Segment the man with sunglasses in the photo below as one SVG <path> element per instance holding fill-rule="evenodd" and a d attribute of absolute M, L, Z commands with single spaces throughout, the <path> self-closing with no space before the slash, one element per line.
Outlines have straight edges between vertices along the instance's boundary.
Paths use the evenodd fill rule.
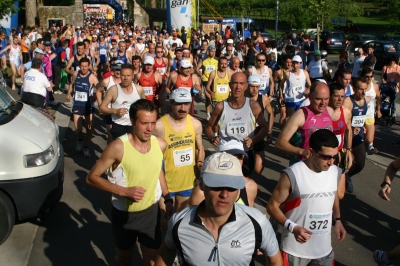
<path fill-rule="evenodd" d="M 267 205 L 267 211 L 273 219 L 283 226 L 281 248 L 283 252 L 283 258 L 285 265 L 314 265 L 329 266 L 333 265 L 334 255 L 331 243 L 331 229 L 333 221 L 338 242 L 342 242 L 345 238 L 347 233 L 342 223 L 340 211 L 339 197 L 337 193 L 339 180 L 341 176 L 341 169 L 333 164 L 338 153 L 338 140 L 334 133 L 326 129 L 320 129 L 310 136 L 308 151 L 310 155 L 305 161 L 299 162 L 284 170 L 273 193 Z M 283 211 L 280 207 L 284 204 Z"/>
<path fill-rule="evenodd" d="M 154 59 L 154 64 L 153 68 L 155 72 L 156 70 L 162 76 L 163 82 L 164 83 L 167 76 L 167 70 L 168 60 L 165 56 L 164 58 L 164 50 L 162 46 L 157 46 L 155 50 L 156 56 Z"/>
<path fill-rule="evenodd" d="M 230 73 L 228 70 L 228 61 L 226 57 L 220 57 L 218 60 L 218 69 L 211 72 L 206 86 L 206 91 L 211 97 L 212 106 L 214 107 L 217 103 L 225 100 L 229 97 L 230 89 L 229 85 L 230 79 Z"/>
<path fill-rule="evenodd" d="M 259 53 L 261 54 L 257 54 L 256 59 L 257 63 L 256 66 L 253 66 L 247 70 L 247 76 L 256 75 L 260 77 L 261 81 L 261 85 L 259 91 L 260 94 L 266 94 L 270 95 L 270 100 L 272 100 L 272 96 L 274 96 L 274 84 L 273 75 L 272 71 L 266 64 L 267 57 L 265 53 Z"/>
<path fill-rule="evenodd" d="M 160 108 L 159 98 L 159 94 L 161 89 L 162 84 L 162 79 L 161 74 L 153 70 L 154 62 L 154 58 L 150 56 L 146 56 L 143 63 L 143 68 L 141 72 L 135 75 L 134 82 L 135 84 L 139 84 L 143 89 L 147 99 L 154 103 Z"/>
<path fill-rule="evenodd" d="M 107 72 L 108 67 L 109 47 L 107 42 L 106 42 L 103 34 L 100 34 L 99 37 L 98 49 L 99 53 L 99 59 L 100 59 L 98 72 L 98 76 L 100 77 L 106 72 Z"/>
<path fill-rule="evenodd" d="M 282 259 L 274 231 L 265 216 L 258 209 L 237 204 L 236 201 L 240 193 L 240 189 L 244 188 L 245 184 L 239 160 L 232 155 L 224 152 L 218 152 L 206 158 L 201 171 L 201 180 L 199 186 L 204 192 L 205 200 L 198 205 L 184 210 L 175 214 L 169 222 L 167 234 L 156 261 L 156 266 L 172 265 L 177 251 L 182 259 L 181 265 L 204 265 L 208 261 L 216 265 L 252 265 L 254 256 L 260 251 L 266 256 L 270 265 L 283 265 Z"/>

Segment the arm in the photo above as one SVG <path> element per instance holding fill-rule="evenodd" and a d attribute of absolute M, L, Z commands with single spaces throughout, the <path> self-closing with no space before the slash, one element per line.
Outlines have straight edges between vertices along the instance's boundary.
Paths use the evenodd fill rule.
<path fill-rule="evenodd" d="M 203 87 L 202 87 L 200 82 L 200 78 L 197 74 L 193 74 L 192 76 L 193 86 L 195 89 L 199 91 L 198 97 L 201 97 L 203 93 Z"/>
<path fill-rule="evenodd" d="M 71 81 L 69 85 L 66 97 L 66 100 L 69 101 L 71 100 L 71 94 L 74 88 L 75 81 L 77 74 L 77 72 L 74 72 L 72 76 Z"/>
<path fill-rule="evenodd" d="M 159 179 L 163 197 L 165 198 L 163 199 L 168 199 L 170 198 L 166 180 L 165 175 L 164 168 L 162 167 L 160 171 Z M 168 221 L 172 216 L 174 212 L 172 202 L 168 202 L 166 205 L 166 210 L 165 217 Z M 167 144 L 164 139 L 160 138 L 157 138 L 159 145 L 164 155 Z"/>
<path fill-rule="evenodd" d="M 106 88 L 108 83 L 109 83 L 110 78 L 108 78 L 101 80 L 96 86 L 96 99 L 98 103 L 99 108 L 101 104 L 103 99 L 104 88 Z"/>
<path fill-rule="evenodd" d="M 72 57 L 68 62 L 67 66 L 66 66 L 65 70 L 68 74 L 73 75 L 75 71 L 74 71 L 70 69 L 74 61 L 74 58 L 76 57 Z"/>
<path fill-rule="evenodd" d="M 269 79 L 270 91 L 270 97 L 273 97 L 275 94 L 274 95 L 275 91 L 275 84 L 272 71 L 271 68 L 268 68 L 269 73 L 269 77 L 270 81 Z"/>
<path fill-rule="evenodd" d="M 3 50 L 0 51 L 0 55 L 1 54 L 10 49 L 11 47 L 11 45 L 6 46 Z"/>
<path fill-rule="evenodd" d="M 272 107 L 270 103 L 269 97 L 263 95 L 263 101 L 264 107 L 268 114 L 268 137 L 272 137 L 272 130 L 274 122 L 274 113 L 272 109 Z"/>
<path fill-rule="evenodd" d="M 310 88 L 312 83 L 311 82 L 309 75 L 310 74 L 306 71 L 303 71 L 304 75 L 305 73 L 306 79 L 306 87 L 309 91 L 309 87 Z M 309 93 L 310 92 L 306 93 L 309 94 Z"/>
<path fill-rule="evenodd" d="M 135 75 L 134 76 L 133 83 L 135 84 L 139 84 L 139 80 L 141 76 L 141 73 L 143 72 L 140 72 Z"/>
<path fill-rule="evenodd" d="M 285 74 L 282 79 L 279 86 L 280 92 L 280 99 L 279 99 L 282 104 L 285 100 L 285 97 L 283 92 L 284 86 L 289 77 L 287 76 L 290 74 L 286 73 Z M 305 71 L 304 73 L 306 73 Z"/>
<path fill-rule="evenodd" d="M 205 132 L 208 139 L 211 141 L 215 138 L 214 128 L 217 126 L 218 126 L 218 122 L 220 118 L 223 108 L 223 102 L 219 102 L 214 109 L 208 122 L 206 126 Z M 220 140 L 220 138 L 216 138 L 213 143 L 212 143 L 214 147 L 217 147 Z"/>
<path fill-rule="evenodd" d="M 118 94 L 117 89 L 118 88 L 114 85 L 108 89 L 104 98 L 100 106 L 99 107 L 100 112 L 104 113 L 105 114 L 113 114 L 118 115 L 122 117 L 128 110 L 125 108 L 113 109 L 115 108 L 109 108 L 108 105 L 113 102 L 114 102 Z"/>
<path fill-rule="evenodd" d="M 253 69 L 252 68 L 248 68 L 245 72 L 246 76 L 248 77 L 252 75 L 252 71 Z"/>
<path fill-rule="evenodd" d="M 245 143 L 248 148 L 252 147 L 254 143 L 256 143 L 262 141 L 268 133 L 268 126 L 264 116 L 262 112 L 261 113 L 261 108 L 258 102 L 252 100 L 250 103 L 251 107 L 251 109 L 258 125 L 259 125 L 260 129 L 260 130 L 256 135 L 252 137 L 248 137 L 244 138 Z"/>
<path fill-rule="evenodd" d="M 211 88 L 211 86 L 213 83 L 214 77 L 215 79 L 216 71 L 218 70 L 215 70 L 211 72 L 206 86 L 206 91 L 211 97 L 212 98 L 213 98 L 215 93 L 213 91 Z"/>
<path fill-rule="evenodd" d="M 346 230 L 345 229 L 341 220 L 339 220 L 335 222 L 335 231 L 338 241 L 338 242 L 342 242 L 345 238 L 347 234 Z M 340 213 L 340 207 L 339 198 L 337 194 L 336 194 L 333 207 L 333 219 L 337 218 L 341 218 Z"/>
<path fill-rule="evenodd" d="M 202 141 L 202 125 L 197 119 L 193 118 L 192 119 L 192 123 L 193 123 L 196 136 L 195 136 L 196 156 L 196 165 L 200 171 L 203 165 L 205 154 L 204 147 Z"/>
<path fill-rule="evenodd" d="M 382 117 L 382 114 L 380 108 L 381 104 L 381 100 L 382 100 L 379 88 L 380 87 L 376 84 L 374 84 L 374 87 L 376 95 L 376 105 L 375 107 L 377 112 L 377 116 L 378 118 Z"/>
<path fill-rule="evenodd" d="M 197 64 L 196 71 L 196 72 L 202 79 L 203 75 L 201 69 L 202 71 L 202 60 L 200 59 Z"/>
<path fill-rule="evenodd" d="M 400 157 L 390 163 L 386 170 L 383 180 L 383 182 L 385 182 L 388 184 L 384 184 L 384 185 L 378 193 L 381 198 L 385 200 L 390 201 L 390 199 L 388 196 L 389 193 L 390 195 L 391 189 L 390 185 L 391 185 L 394 178 L 397 172 L 400 168 Z"/>
<path fill-rule="evenodd" d="M 295 133 L 300 127 L 304 125 L 305 121 L 305 117 L 302 109 L 299 109 L 290 117 L 285 126 L 279 135 L 276 141 L 275 145 L 276 149 L 277 149 L 290 155 L 298 155 L 303 157 L 308 158 L 310 154 L 308 150 L 305 150 L 301 148 L 293 146 L 290 142 L 290 140 Z"/>
<path fill-rule="evenodd" d="M 176 256 L 177 251 L 175 249 L 171 249 L 166 245 L 165 240 L 159 250 L 159 251 L 158 255 L 156 259 L 155 266 L 162 266 L 173 265 L 174 260 Z"/>
<path fill-rule="evenodd" d="M 351 122 L 352 116 L 351 112 L 348 108 L 344 107 L 343 108 L 344 114 L 346 122 L 346 125 L 345 138 L 347 142 L 347 147 L 352 147 L 353 129 L 352 131 Z M 349 150 L 347 150 L 345 159 L 347 162 L 347 169 L 350 169 L 353 163 L 353 159 L 352 152 Z"/>
<path fill-rule="evenodd" d="M 173 82 L 174 82 L 177 80 L 173 77 L 176 77 L 177 74 L 176 73 L 172 73 L 168 79 L 167 83 L 165 87 L 165 92 L 168 94 L 172 93 L 171 92 L 171 90 L 173 86 Z"/>
<path fill-rule="evenodd" d="M 145 93 L 142 86 L 138 85 L 135 85 L 139 95 L 140 95 L 141 99 L 146 99 Z"/>

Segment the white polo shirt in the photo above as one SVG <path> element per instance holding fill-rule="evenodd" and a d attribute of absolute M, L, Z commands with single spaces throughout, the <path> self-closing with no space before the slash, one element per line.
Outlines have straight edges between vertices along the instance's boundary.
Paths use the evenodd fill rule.
<path fill-rule="evenodd" d="M 47 89 L 48 88 L 50 87 L 50 83 L 47 78 L 44 74 L 37 70 L 32 68 L 24 74 L 24 78 L 23 87 L 24 92 L 28 92 L 38 94 L 44 96 L 42 97 L 46 97 Z"/>

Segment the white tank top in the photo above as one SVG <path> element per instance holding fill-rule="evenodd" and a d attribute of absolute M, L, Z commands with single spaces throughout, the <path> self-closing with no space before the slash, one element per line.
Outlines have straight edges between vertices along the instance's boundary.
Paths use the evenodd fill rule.
<path fill-rule="evenodd" d="M 224 101 L 223 104 L 224 104 L 222 113 L 220 118 L 218 122 L 219 128 L 220 126 L 221 137 L 235 137 L 243 143 L 244 150 L 247 151 L 248 149 L 244 143 L 243 139 L 249 136 L 251 137 L 254 136 L 254 131 L 256 127 L 256 120 L 251 109 L 250 102 L 250 98 L 246 98 L 244 105 L 238 109 L 234 109 L 229 106 L 228 101 Z"/>
<path fill-rule="evenodd" d="M 297 77 L 292 70 L 289 73 L 289 79 L 288 79 L 286 88 L 284 92 L 285 96 L 285 101 L 288 102 L 297 102 L 301 101 L 305 99 L 304 93 L 305 89 L 306 78 L 303 70 L 300 69 L 300 73 Z"/>
<path fill-rule="evenodd" d="M 10 60 L 15 61 L 15 60 L 19 60 L 20 54 L 21 54 L 21 50 L 20 46 L 17 46 L 17 48 L 15 48 L 11 45 L 10 51 L 9 54 Z"/>
<path fill-rule="evenodd" d="M 115 85 L 116 85 L 116 84 L 113 77 L 111 75 L 110 78 L 109 83 L 106 89 L 106 91 L 111 87 Z"/>
<path fill-rule="evenodd" d="M 269 90 L 269 79 L 270 79 L 269 75 L 269 71 L 268 66 L 264 66 L 264 70 L 261 74 L 257 72 L 257 71 L 256 67 L 252 66 L 252 74 L 254 75 L 258 75 L 260 78 L 261 82 L 259 92 L 259 94 L 266 94 Z M 267 90 L 266 91 L 266 92 L 263 91 Z"/>
<path fill-rule="evenodd" d="M 129 110 L 131 105 L 135 102 L 140 99 L 140 95 L 138 94 L 136 86 L 132 83 L 133 89 L 132 93 L 130 94 L 126 94 L 121 88 L 119 84 L 116 84 L 118 94 L 116 99 L 115 102 L 111 103 L 111 108 L 117 109 L 122 108 L 126 108 L 128 109 L 127 113 L 122 116 L 122 117 L 118 115 L 112 114 L 112 119 L 114 123 L 124 126 L 131 126 L 132 124 L 129 115 Z"/>
<path fill-rule="evenodd" d="M 284 210 L 285 216 L 300 226 L 314 232 L 312 236 L 306 243 L 302 244 L 296 241 L 294 234 L 289 232 L 287 228 L 283 228 L 282 235 L 282 250 L 294 256 L 303 258 L 312 259 L 321 258 L 329 254 L 332 250 L 331 242 L 332 210 L 337 190 L 339 180 L 341 176 L 341 170 L 336 166 L 331 166 L 328 171 L 324 171 L 317 173 L 309 169 L 305 163 L 301 161 L 284 170 L 289 177 L 292 190 L 285 203 Z"/>
<path fill-rule="evenodd" d="M 368 107 L 366 115 L 366 118 L 374 118 L 375 114 L 376 97 L 376 93 L 374 87 L 374 83 L 372 80 L 369 85 L 369 90 L 366 91 L 365 95 L 366 97 L 370 97 L 370 102 L 368 103 Z"/>
<path fill-rule="evenodd" d="M 309 64 L 308 67 L 309 72 L 310 74 L 310 78 L 321 78 L 323 77 L 322 62 L 321 60 L 317 61 L 312 60 Z"/>

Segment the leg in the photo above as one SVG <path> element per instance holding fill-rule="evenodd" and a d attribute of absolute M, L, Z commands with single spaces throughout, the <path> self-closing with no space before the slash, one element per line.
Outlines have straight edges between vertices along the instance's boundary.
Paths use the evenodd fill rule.
<path fill-rule="evenodd" d="M 15 90 L 15 83 L 17 71 L 15 63 L 10 62 L 10 64 L 12 71 L 11 82 L 12 86 L 12 90 Z"/>
<path fill-rule="evenodd" d="M 1 62 L 2 70 L 4 71 L 5 70 L 7 66 L 6 61 L 6 54 L 3 54 L 1 57 Z"/>
<path fill-rule="evenodd" d="M 204 194 L 203 192 L 198 185 L 196 186 L 195 186 L 187 202 L 188 206 L 196 206 L 200 204 L 204 199 Z"/>
<path fill-rule="evenodd" d="M 85 143 L 85 147 L 88 147 L 91 141 L 92 136 L 93 122 L 93 115 L 92 113 L 90 114 L 85 116 L 86 124 L 86 132 Z"/>
<path fill-rule="evenodd" d="M 356 146 L 352 148 L 354 157 L 354 162 L 351 168 L 349 169 L 348 174 L 349 176 L 353 176 L 361 172 L 363 169 L 365 165 L 365 161 L 366 157 L 365 147 L 362 142 L 362 144 Z"/>
<path fill-rule="evenodd" d="M 289 117 L 292 116 L 295 111 L 295 109 L 294 108 L 290 108 L 286 107 L 286 114 L 287 118 L 291 118 Z"/>
<path fill-rule="evenodd" d="M 116 247 L 116 258 L 115 258 L 117 266 L 130 266 L 132 263 L 133 254 L 134 250 L 134 247 L 129 248 L 131 249 L 125 250 L 121 250 Z"/>
<path fill-rule="evenodd" d="M 61 70 L 60 66 L 53 66 L 53 77 L 52 75 L 53 80 L 54 88 L 53 86 L 53 91 L 56 92 L 60 91 L 60 85 L 59 87 L 61 80 Z"/>
<path fill-rule="evenodd" d="M 205 92 L 206 97 L 205 101 L 205 105 L 207 117 L 207 121 L 209 119 L 211 115 L 210 116 L 211 112 L 211 97 L 209 93 Z M 204 91 L 206 91 L 205 88 Z"/>
<path fill-rule="evenodd" d="M 176 194 L 174 203 L 175 209 L 175 211 L 178 212 L 182 211 L 187 205 L 189 198 L 189 196 L 181 196 L 177 195 Z"/>
<path fill-rule="evenodd" d="M 366 128 L 365 141 L 367 148 L 368 155 L 369 154 L 373 154 L 377 153 L 377 151 L 374 147 L 373 144 L 375 132 L 375 124 L 373 123 L 366 123 L 365 126 Z"/>
<path fill-rule="evenodd" d="M 76 136 L 78 141 L 82 141 L 82 127 L 83 119 L 81 115 L 74 114 L 73 116 L 75 131 Z"/>
<path fill-rule="evenodd" d="M 158 254 L 158 249 L 154 249 L 148 248 L 141 244 L 140 246 L 142 253 L 144 264 L 144 266 L 154 266 L 155 264 L 155 260 Z"/>
<path fill-rule="evenodd" d="M 286 106 L 281 106 L 280 109 L 280 114 L 279 123 L 282 130 L 286 122 Z"/>
<path fill-rule="evenodd" d="M 390 261 L 391 259 L 391 261 L 400 259 L 400 245 L 396 247 L 395 248 L 388 252 L 387 251 L 387 256 Z"/>

